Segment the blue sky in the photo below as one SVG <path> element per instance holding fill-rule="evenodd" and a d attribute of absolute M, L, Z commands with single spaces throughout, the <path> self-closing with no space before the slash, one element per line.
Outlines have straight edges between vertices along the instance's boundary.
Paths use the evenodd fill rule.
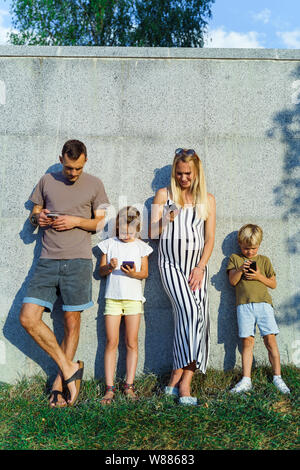
<path fill-rule="evenodd" d="M 222 47 L 265 48 L 300 48 L 300 0 L 216 0 L 212 8 L 213 17 L 209 24 L 209 30 L 206 42 L 206 47 Z M 0 44 L 5 43 L 7 33 L 11 27 L 11 19 L 8 11 L 10 6 L 10 0 L 0 0 Z"/>

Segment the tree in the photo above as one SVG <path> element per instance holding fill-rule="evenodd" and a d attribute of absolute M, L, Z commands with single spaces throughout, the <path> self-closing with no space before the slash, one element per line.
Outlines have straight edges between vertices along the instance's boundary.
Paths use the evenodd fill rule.
<path fill-rule="evenodd" d="M 153 0 L 149 1 L 139 0 L 135 2 L 136 4 L 136 15 L 137 27 L 133 34 L 134 38 L 134 45 L 141 46 L 170 47 L 203 47 L 204 41 L 204 34 L 207 24 L 207 18 L 211 18 L 211 4 L 215 1 L 199 0 Z"/>
<path fill-rule="evenodd" d="M 11 9 L 13 26 L 20 32 L 10 34 L 10 41 L 14 44 L 41 45 L 88 46 L 97 45 L 116 46 L 127 45 L 131 28 L 132 1 L 124 0 L 13 0 Z"/>
<path fill-rule="evenodd" d="M 13 26 L 18 32 L 10 34 L 10 43 L 18 45 L 22 44 L 31 45 L 59 45 L 72 46 L 76 45 L 97 46 L 143 46 L 166 47 L 203 47 L 203 38 L 207 25 L 207 21 L 211 16 L 211 5 L 216 0 L 12 0 L 11 12 Z"/>

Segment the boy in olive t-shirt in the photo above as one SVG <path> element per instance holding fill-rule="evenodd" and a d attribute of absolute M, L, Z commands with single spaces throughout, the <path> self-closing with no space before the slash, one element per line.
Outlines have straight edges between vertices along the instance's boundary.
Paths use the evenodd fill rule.
<path fill-rule="evenodd" d="M 265 256 L 257 254 L 261 243 L 263 234 L 262 230 L 258 225 L 246 224 L 238 231 L 238 241 L 242 254 L 231 254 L 227 268 L 230 284 L 235 287 L 239 335 L 242 339 L 242 358 L 243 378 L 231 391 L 231 393 L 239 393 L 251 390 L 252 386 L 251 379 L 251 370 L 253 358 L 253 353 L 255 330 L 257 324 L 269 354 L 269 359 L 273 369 L 273 382 L 277 389 L 286 394 L 291 392 L 281 377 L 280 358 L 276 337 L 279 332 L 275 319 L 272 303 L 272 299 L 267 288 L 276 288 L 276 276 L 270 260 Z"/>

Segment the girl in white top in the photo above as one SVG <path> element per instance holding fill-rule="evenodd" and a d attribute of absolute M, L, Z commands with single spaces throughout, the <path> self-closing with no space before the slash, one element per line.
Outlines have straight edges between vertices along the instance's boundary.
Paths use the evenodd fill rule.
<path fill-rule="evenodd" d="M 108 276 L 105 295 L 105 309 L 106 345 L 104 357 L 106 388 L 105 394 L 101 401 L 102 404 L 110 404 L 115 395 L 114 378 L 116 362 L 116 354 L 119 341 L 119 332 L 121 319 L 124 315 L 126 333 L 125 338 L 127 351 L 126 362 L 126 379 L 124 387 L 124 392 L 129 398 L 136 399 L 133 383 L 137 366 L 138 354 L 138 334 L 140 322 L 140 317 L 143 312 L 143 304 L 145 300 L 142 291 L 142 280 L 148 278 L 148 257 L 153 250 L 150 246 L 138 238 L 140 231 L 140 212 L 134 207 L 128 206 L 120 210 L 116 220 L 116 236 L 102 241 L 98 245 L 102 252 L 100 271 L 101 276 Z"/>

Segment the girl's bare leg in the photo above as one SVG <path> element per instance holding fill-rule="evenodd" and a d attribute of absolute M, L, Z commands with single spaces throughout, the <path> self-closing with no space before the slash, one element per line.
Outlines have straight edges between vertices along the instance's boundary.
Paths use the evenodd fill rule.
<path fill-rule="evenodd" d="M 119 342 L 119 332 L 121 319 L 121 315 L 105 315 L 106 339 L 106 344 L 104 356 L 104 362 L 105 376 L 106 386 L 114 386 L 114 379 L 116 364 L 116 355 L 117 349 Z M 114 392 L 108 391 L 103 398 L 105 400 L 111 400 L 114 396 Z"/>
<path fill-rule="evenodd" d="M 133 384 L 135 377 L 136 370 L 137 366 L 138 356 L 138 335 L 140 323 L 141 314 L 135 315 L 125 315 L 125 328 L 126 330 L 125 339 L 127 351 L 126 362 L 126 384 Z M 130 395 L 135 396 L 134 390 L 130 389 L 126 392 Z"/>

